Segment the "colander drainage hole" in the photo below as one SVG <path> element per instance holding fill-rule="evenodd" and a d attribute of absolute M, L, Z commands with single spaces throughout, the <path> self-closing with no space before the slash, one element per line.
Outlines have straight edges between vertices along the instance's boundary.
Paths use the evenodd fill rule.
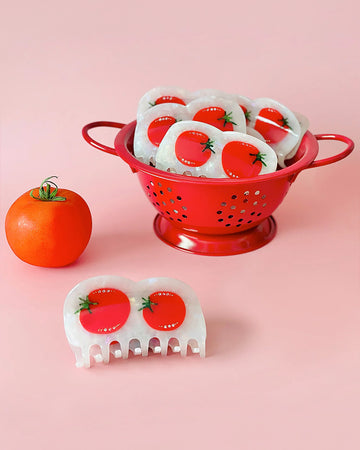
<path fill-rule="evenodd" d="M 154 191 L 153 194 L 156 198 L 157 196 L 157 195 Z"/>
<path fill-rule="evenodd" d="M 177 221 L 182 222 L 182 219 L 179 219 L 178 217 Z"/>
<path fill-rule="evenodd" d="M 170 199 L 170 202 L 173 204 L 176 202 L 172 199 Z"/>
<path fill-rule="evenodd" d="M 219 210 L 218 209 L 217 214 L 222 214 L 222 212 L 223 211 Z"/>
<path fill-rule="evenodd" d="M 164 192 L 161 190 L 159 191 L 161 195 L 164 195 Z"/>
<path fill-rule="evenodd" d="M 244 219 L 239 219 L 238 222 L 242 222 L 243 220 Z"/>
<path fill-rule="evenodd" d="M 158 186 L 161 187 L 162 187 L 162 183 L 160 182 L 158 182 Z"/>
<path fill-rule="evenodd" d="M 182 206 L 182 208 L 185 212 L 187 209 L 187 207 L 186 206 Z"/>
<path fill-rule="evenodd" d="M 239 227 L 243 224 L 237 224 L 236 227 Z"/>
<path fill-rule="evenodd" d="M 160 203 L 158 202 L 156 202 L 156 205 L 160 206 Z"/>
<path fill-rule="evenodd" d="M 255 213 L 256 212 L 251 212 L 252 217 Z"/>
<path fill-rule="evenodd" d="M 182 216 L 183 218 L 187 218 L 187 216 L 183 214 Z"/>
<path fill-rule="evenodd" d="M 252 220 L 250 220 L 246 223 L 252 223 Z"/>
<path fill-rule="evenodd" d="M 230 219 L 234 217 L 233 215 L 229 215 L 228 218 Z"/>
<path fill-rule="evenodd" d="M 248 199 L 244 199 L 243 202 L 243 203 L 247 203 L 248 201 Z"/>
<path fill-rule="evenodd" d="M 146 189 L 150 189 L 150 186 L 149 185 L 145 186 L 148 188 Z"/>
<path fill-rule="evenodd" d="M 154 184 L 152 180 L 150 183 L 151 186 L 154 186 Z"/>
<path fill-rule="evenodd" d="M 172 188 L 169 187 L 167 188 L 168 192 L 172 192 Z"/>
<path fill-rule="evenodd" d="M 237 199 L 237 195 L 232 195 L 231 199 L 232 198 L 233 199 Z"/>
<path fill-rule="evenodd" d="M 182 197 L 181 196 L 177 196 L 177 200 L 181 201 L 182 199 Z"/>
<path fill-rule="evenodd" d="M 228 227 L 231 226 L 231 225 L 232 224 L 228 223 L 224 226 Z"/>
<path fill-rule="evenodd" d="M 170 212 L 168 211 L 165 212 L 169 215 L 170 215 Z"/>
<path fill-rule="evenodd" d="M 222 206 L 226 206 L 227 205 L 226 202 L 222 202 L 221 205 Z"/>
<path fill-rule="evenodd" d="M 259 216 L 263 213 L 258 213 L 257 216 Z"/>
<path fill-rule="evenodd" d="M 218 218 L 218 222 L 223 222 L 224 219 L 220 218 L 219 220 Z"/>

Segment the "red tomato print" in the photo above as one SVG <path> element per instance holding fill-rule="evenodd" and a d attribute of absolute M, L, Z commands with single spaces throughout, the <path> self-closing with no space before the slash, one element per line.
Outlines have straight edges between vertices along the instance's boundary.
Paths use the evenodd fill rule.
<path fill-rule="evenodd" d="M 245 106 L 241 105 L 239 105 L 241 108 L 245 116 L 247 126 L 248 125 L 249 125 L 251 117 L 251 112 L 247 110 L 247 108 Z"/>
<path fill-rule="evenodd" d="M 262 168 L 262 165 L 266 165 L 264 161 L 264 154 L 260 153 L 256 147 L 248 143 L 242 142 L 234 141 L 226 144 L 223 149 L 222 156 L 222 165 L 225 172 L 230 178 L 248 178 L 258 176 Z"/>
<path fill-rule="evenodd" d="M 193 130 L 185 131 L 177 138 L 175 145 L 175 153 L 178 160 L 183 164 L 188 166 L 197 167 L 201 166 L 206 163 L 214 152 L 213 149 L 214 142 L 204 133 Z"/>
<path fill-rule="evenodd" d="M 181 99 L 175 96 L 162 96 L 157 99 L 156 99 L 154 103 L 150 103 L 151 106 L 154 106 L 159 104 L 168 103 L 176 103 L 180 104 L 185 105 L 185 102 Z"/>
<path fill-rule="evenodd" d="M 149 125 L 147 134 L 149 139 L 152 144 L 158 147 L 169 128 L 175 123 L 176 123 L 176 119 L 172 117 L 168 116 L 163 116 L 156 119 Z"/>
<path fill-rule="evenodd" d="M 180 296 L 175 293 L 168 291 L 159 291 L 154 293 L 153 293 L 147 298 L 143 298 L 142 307 L 138 310 L 143 312 L 144 319 L 151 328 L 158 330 L 173 330 L 179 327 L 184 321 L 186 313 L 186 308 L 184 302 Z"/>
<path fill-rule="evenodd" d="M 275 144 L 279 142 L 285 138 L 288 134 L 291 129 L 288 123 L 288 119 L 283 116 L 280 112 L 275 109 L 271 108 L 263 108 L 259 113 L 257 118 L 255 124 L 254 128 L 263 136 L 268 144 Z"/>
<path fill-rule="evenodd" d="M 79 298 L 80 302 L 79 304 L 80 308 L 74 314 L 80 313 L 80 321 L 83 327 L 89 332 L 97 334 L 107 334 L 115 332 L 123 326 L 127 320 L 130 313 L 130 303 L 128 297 L 120 290 L 112 288 L 101 288 L 90 292 L 85 298 Z"/>
<path fill-rule="evenodd" d="M 193 120 L 209 124 L 223 131 L 233 131 L 233 125 L 238 125 L 232 121 L 232 112 L 227 113 L 223 108 L 219 107 L 211 106 L 212 107 L 207 107 L 200 110 L 194 115 Z"/>

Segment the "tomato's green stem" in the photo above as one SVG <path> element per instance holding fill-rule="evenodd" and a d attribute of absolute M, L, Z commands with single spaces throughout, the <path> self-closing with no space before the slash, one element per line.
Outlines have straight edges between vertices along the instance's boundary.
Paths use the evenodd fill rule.
<path fill-rule="evenodd" d="M 251 111 L 247 110 L 246 111 L 244 114 L 247 121 L 250 121 L 251 119 Z"/>
<path fill-rule="evenodd" d="M 152 312 L 154 312 L 152 308 L 152 305 L 158 305 L 158 303 L 150 301 L 150 297 L 147 298 L 142 298 L 143 302 L 142 303 L 142 307 L 137 311 L 141 311 L 145 309 L 149 309 Z"/>
<path fill-rule="evenodd" d="M 199 144 L 206 146 L 202 149 L 202 153 L 203 152 L 208 149 L 213 153 L 215 153 L 214 149 L 213 151 L 213 146 L 215 141 L 210 139 L 210 138 L 206 141 L 208 142 L 203 142 Z"/>
<path fill-rule="evenodd" d="M 284 128 L 287 128 L 291 130 L 292 130 L 291 126 L 290 126 L 288 121 L 289 119 L 285 117 L 283 117 L 277 120 L 282 124 L 280 125 Z"/>
<path fill-rule="evenodd" d="M 264 159 L 266 156 L 266 154 L 265 153 L 261 153 L 253 154 L 255 153 L 250 153 L 250 156 L 254 156 L 255 157 L 252 163 L 253 164 L 254 164 L 258 161 L 260 161 L 266 168 L 267 166 L 267 165 L 264 160 Z"/>
<path fill-rule="evenodd" d="M 58 191 L 58 187 L 55 182 L 51 181 L 51 178 L 57 178 L 57 176 L 51 176 L 47 178 L 41 183 L 41 184 L 39 188 L 39 196 L 34 196 L 33 191 L 34 193 L 34 189 L 30 191 L 30 196 L 35 199 L 37 200 L 46 201 L 66 201 L 65 197 L 58 196 L 56 195 Z"/>
<path fill-rule="evenodd" d="M 80 308 L 73 314 L 76 314 L 84 310 L 88 310 L 90 314 L 92 312 L 90 308 L 91 305 L 98 305 L 98 302 L 94 302 L 90 301 L 88 296 L 86 296 L 85 299 L 79 297 L 79 301 L 80 299 L 81 301 L 79 304 Z"/>
<path fill-rule="evenodd" d="M 151 107 L 156 106 L 156 101 L 152 102 L 148 102 L 150 106 Z"/>
<path fill-rule="evenodd" d="M 223 117 L 216 119 L 219 120 L 224 120 L 223 128 L 224 127 L 225 127 L 227 123 L 230 123 L 234 125 L 238 125 L 233 121 L 232 120 L 232 112 L 226 113 L 226 110 L 225 113 Z"/>

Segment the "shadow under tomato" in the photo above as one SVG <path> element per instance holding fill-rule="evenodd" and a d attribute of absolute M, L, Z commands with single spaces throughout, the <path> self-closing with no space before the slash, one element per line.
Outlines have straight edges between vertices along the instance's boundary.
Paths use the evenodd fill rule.
<path fill-rule="evenodd" d="M 121 256 L 130 253 L 134 255 L 138 252 L 142 254 L 150 251 L 154 251 L 160 244 L 154 234 L 137 232 L 128 232 L 124 233 L 121 232 L 115 233 L 93 235 L 87 248 L 79 259 L 78 261 L 82 263 L 97 261 L 102 261 L 117 260 Z"/>

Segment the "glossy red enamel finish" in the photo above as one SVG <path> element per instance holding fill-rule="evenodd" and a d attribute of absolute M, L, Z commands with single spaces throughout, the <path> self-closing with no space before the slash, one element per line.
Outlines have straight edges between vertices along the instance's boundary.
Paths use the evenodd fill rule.
<path fill-rule="evenodd" d="M 201 132 L 197 131 L 184 131 L 177 139 L 175 145 L 175 153 L 177 158 L 182 164 L 193 167 L 197 167 L 201 166 L 207 162 L 211 156 L 211 150 L 205 147 L 208 141 L 209 141 L 209 137 L 205 134 Z"/>
<path fill-rule="evenodd" d="M 173 117 L 167 116 L 163 116 L 156 119 L 149 125 L 148 130 L 148 137 L 151 143 L 158 147 L 165 135 L 169 129 L 177 120 Z"/>
<path fill-rule="evenodd" d="M 272 144 L 278 143 L 285 138 L 288 134 L 290 129 L 288 125 L 286 125 L 287 121 L 280 112 L 274 109 L 270 108 L 263 108 L 259 113 L 254 126 L 255 130 L 259 132 L 265 139 L 267 143 Z"/>
<path fill-rule="evenodd" d="M 254 146 L 248 143 L 235 141 L 226 144 L 223 149 L 222 156 L 222 165 L 225 172 L 230 178 L 248 178 L 258 176 L 262 168 L 262 162 L 256 159 L 256 155 L 259 155 L 259 150 Z"/>
<path fill-rule="evenodd" d="M 204 108 L 199 111 L 194 115 L 193 120 L 209 124 L 223 131 L 233 131 L 233 124 L 224 117 L 228 116 L 231 121 L 231 113 L 227 112 L 222 108 L 213 106 Z"/>
<path fill-rule="evenodd" d="M 83 309 L 80 313 L 80 321 L 83 327 L 89 332 L 99 334 L 107 334 L 115 332 L 123 326 L 126 322 L 130 313 L 130 303 L 128 297 L 122 291 L 112 288 L 101 288 L 93 291 L 88 294 L 89 301 L 97 304 L 90 304 L 90 311 L 87 309 Z"/>
<path fill-rule="evenodd" d="M 168 291 L 158 291 L 150 295 L 151 309 L 147 308 L 143 309 L 143 315 L 144 319 L 151 328 L 158 330 L 173 330 L 179 327 L 184 321 L 186 313 L 186 308 L 183 300 L 178 294 Z"/>

